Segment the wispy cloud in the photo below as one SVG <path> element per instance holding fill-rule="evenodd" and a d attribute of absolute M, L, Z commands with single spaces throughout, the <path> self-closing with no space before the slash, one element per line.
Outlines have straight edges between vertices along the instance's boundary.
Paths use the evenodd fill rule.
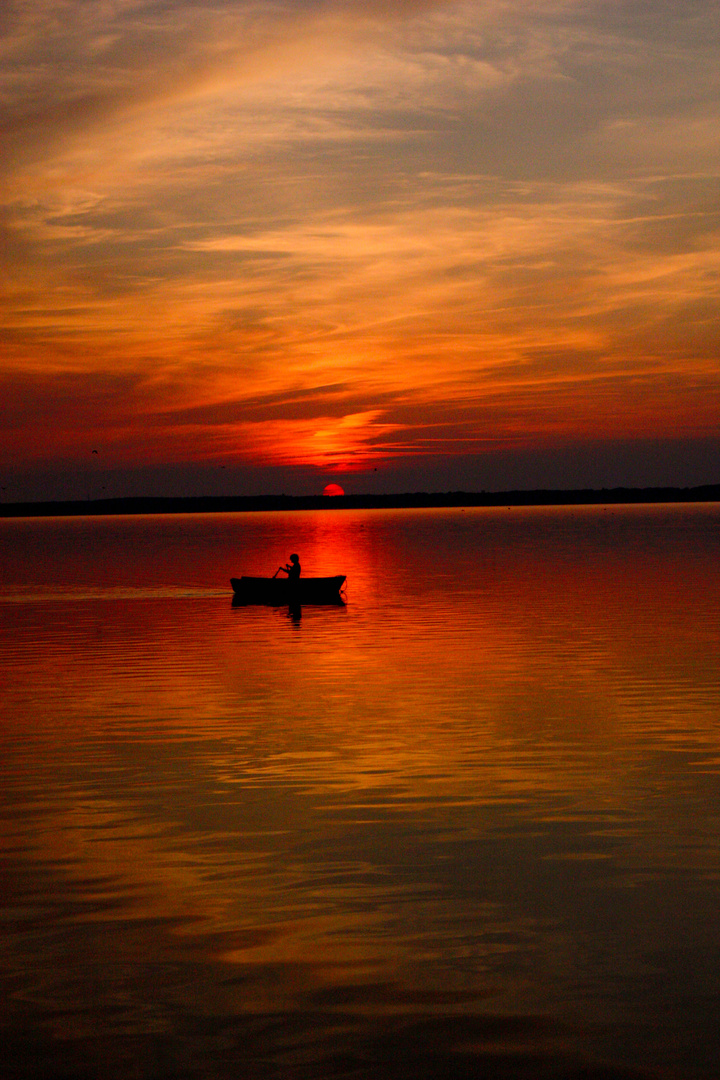
<path fill-rule="evenodd" d="M 0 366 L 7 390 L 33 404 L 5 440 L 6 455 L 29 456 L 41 417 L 64 379 L 77 380 L 67 429 L 50 425 L 66 455 L 99 425 L 125 448 L 147 427 L 157 453 L 202 456 L 233 452 L 249 461 L 353 467 L 394 454 L 467 453 L 489 440 L 643 435 L 673 422 L 673 399 L 680 401 L 683 430 L 712 428 L 718 353 L 719 189 L 718 69 L 712 43 L 719 15 L 707 5 L 591 0 L 489 0 L 485 3 L 235 2 L 37 0 L 5 10 L 0 88 L 5 142 L 0 208 L 4 253 Z M 277 402 L 278 415 L 260 418 L 253 403 L 263 396 Z M 299 415 L 296 394 L 309 394 Z"/>

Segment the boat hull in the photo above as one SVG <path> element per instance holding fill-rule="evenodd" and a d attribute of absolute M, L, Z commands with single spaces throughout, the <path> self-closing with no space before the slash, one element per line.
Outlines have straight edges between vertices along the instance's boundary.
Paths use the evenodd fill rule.
<path fill-rule="evenodd" d="M 345 576 L 339 575 L 334 577 L 320 578 L 302 578 L 292 583 L 285 578 L 261 578 L 245 576 L 231 579 L 234 596 L 233 603 L 278 606 L 295 604 L 334 605 L 338 606 L 344 604 L 340 591 L 345 581 Z"/>

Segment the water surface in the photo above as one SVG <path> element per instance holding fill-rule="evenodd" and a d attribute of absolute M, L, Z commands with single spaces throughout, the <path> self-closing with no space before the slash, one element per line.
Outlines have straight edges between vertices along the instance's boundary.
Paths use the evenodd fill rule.
<path fill-rule="evenodd" d="M 4 676 L 0 804 L 3 869 L 1 982 L 8 1077 L 215 1078 L 560 1078 L 670 1077 L 709 1080 L 720 1075 L 720 813 L 720 580 L 720 506 L 691 506 L 305 512 L 0 521 L 0 623 Z M 230 576 L 270 573 L 298 550 L 305 575 L 347 574 L 347 606 L 301 610 L 231 606 Z"/>

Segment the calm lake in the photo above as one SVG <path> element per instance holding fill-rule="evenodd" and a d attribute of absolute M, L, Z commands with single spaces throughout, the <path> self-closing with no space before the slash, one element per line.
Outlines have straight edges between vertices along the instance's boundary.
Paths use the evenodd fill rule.
<path fill-rule="evenodd" d="M 2 682 L 0 779 L 2 1075 L 10 1080 L 327 1080 L 331 1078 L 528 1080 L 717 1079 L 720 1069 L 720 504 L 661 506 L 306 512 L 0 521 Z M 229 577 L 271 573 L 297 550 L 305 575 L 347 574 L 346 607 L 233 608 Z"/>

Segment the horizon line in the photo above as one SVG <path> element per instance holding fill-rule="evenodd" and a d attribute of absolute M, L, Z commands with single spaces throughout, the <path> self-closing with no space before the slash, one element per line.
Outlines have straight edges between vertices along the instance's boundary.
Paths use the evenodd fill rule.
<path fill-rule="evenodd" d="M 261 495 L 128 496 L 81 500 L 46 500 L 0 503 L 0 517 L 79 516 L 97 516 L 139 513 L 217 512 L 308 509 L 365 509 L 442 508 L 483 506 L 588 505 L 672 502 L 720 502 L 720 483 L 685 487 L 674 486 L 553 489 L 548 488 L 469 492 L 464 491 L 388 493 L 384 494 L 302 495 L 273 494 Z"/>

